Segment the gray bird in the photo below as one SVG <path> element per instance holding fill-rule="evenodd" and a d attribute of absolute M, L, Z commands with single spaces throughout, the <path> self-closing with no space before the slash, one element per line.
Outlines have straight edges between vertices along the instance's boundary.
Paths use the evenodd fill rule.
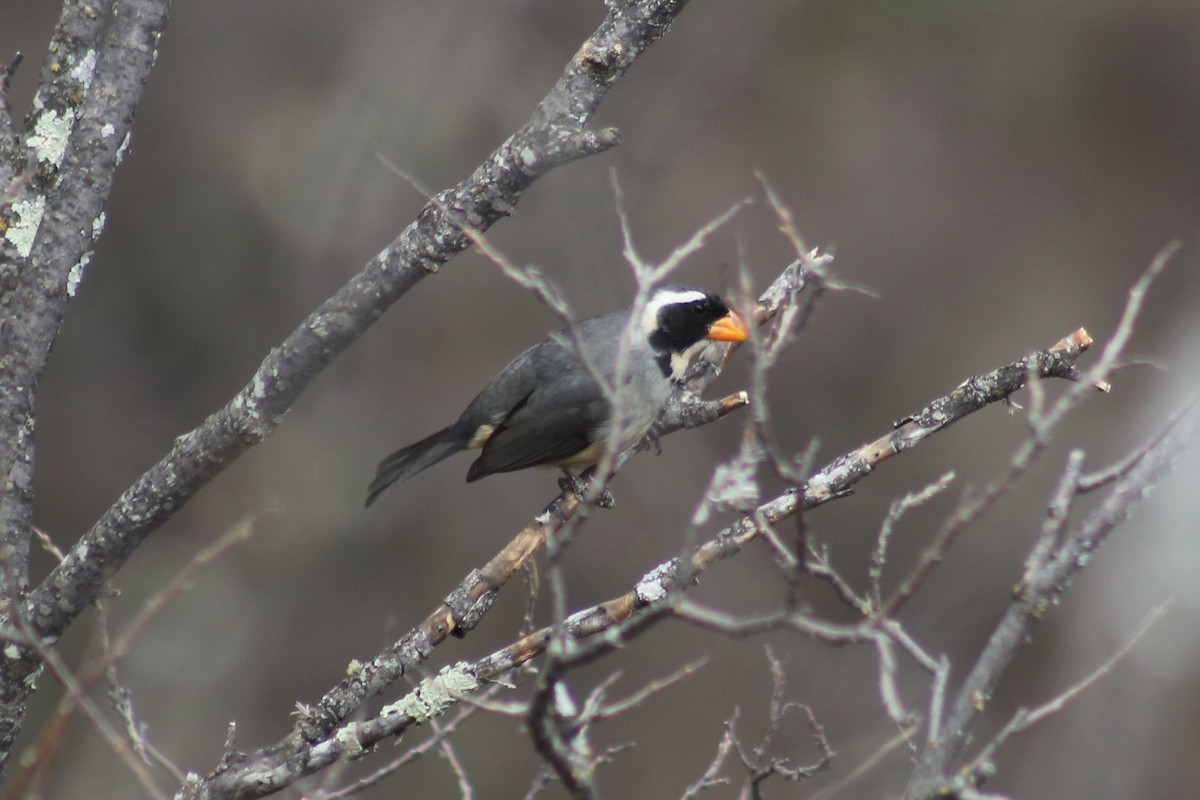
<path fill-rule="evenodd" d="M 467 407 L 455 423 L 383 459 L 368 490 L 368 507 L 386 488 L 406 480 L 455 453 L 468 448 L 483 448 L 467 472 L 468 483 L 489 475 L 543 465 L 579 470 L 597 465 L 603 455 L 611 425 L 611 408 L 586 362 L 612 386 L 617 377 L 619 348 L 632 308 L 578 322 L 573 335 L 567 330 L 524 351 L 502 370 Z M 636 443 L 649 433 L 675 385 L 681 381 L 693 358 L 714 341 L 742 342 L 748 337 L 744 322 L 719 296 L 693 287 L 674 284 L 657 287 L 649 296 L 631 339 L 619 401 L 624 419 L 616 453 Z M 576 355 L 577 344 L 587 356 L 583 363 Z"/>

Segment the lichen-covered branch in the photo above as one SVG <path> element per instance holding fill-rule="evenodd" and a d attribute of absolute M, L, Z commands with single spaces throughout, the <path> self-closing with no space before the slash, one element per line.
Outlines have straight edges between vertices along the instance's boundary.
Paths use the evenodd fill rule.
<path fill-rule="evenodd" d="M 607 149 L 620 141 L 616 130 L 587 131 L 584 127 L 607 92 L 640 53 L 663 34 L 684 3 L 647 1 L 619 5 L 590 37 L 524 126 L 506 141 L 462 183 L 437 195 L 399 236 L 348 283 L 313 312 L 280 346 L 271 351 L 248 384 L 224 407 L 177 440 L 170 453 L 135 482 L 69 552 L 67 558 L 35 592 L 27 607 L 36 630 L 43 636 L 56 636 L 93 598 L 103 579 L 114 572 L 147 536 L 244 451 L 270 434 L 310 381 L 411 287 L 469 245 L 469 239 L 461 230 L 460 223 L 482 232 L 512 211 L 523 192 L 541 175 L 555 166 Z"/>
<path fill-rule="evenodd" d="M 153 65 L 170 6 L 169 0 L 120 0 L 101 10 L 95 3 L 65 1 L 41 71 L 41 82 L 24 129 L 0 139 L 0 332 L 0 625 L 27 633 L 26 642 L 10 641 L 0 662 L 0 777 L 22 722 L 32 674 L 43 663 L 31 639 L 50 646 L 62 631 L 30 630 L 25 599 L 33 502 L 33 440 L 36 391 L 67 308 L 103 224 L 103 210 L 129 129 Z"/>
<path fill-rule="evenodd" d="M 299 727 L 304 733 L 252 755 L 234 754 L 207 780 L 194 775 L 183 793 L 187 798 L 252 797 L 273 792 L 344 757 L 360 754 L 375 744 L 442 713 L 506 673 L 546 652 L 557 632 L 551 627 L 538 630 L 475 662 L 462 662 L 444 669 L 369 720 L 341 722 L 368 691 L 376 691 L 428 656 L 429 650 L 459 625 L 454 607 L 477 608 L 481 598 L 499 589 L 483 577 L 499 567 L 510 575 L 541 546 L 546 528 L 562 525 L 563 501 L 572 514 L 580 505 L 569 492 L 563 495 L 531 527 L 524 529 L 485 569 L 473 572 L 438 611 L 366 668 L 358 668 L 315 709 L 306 708 Z M 561 628 L 571 646 L 557 659 L 560 667 L 590 660 L 619 646 L 631 636 L 672 613 L 674 600 L 708 568 L 739 551 L 760 535 L 763 522 L 772 524 L 843 495 L 885 458 L 926 438 L 908 435 L 905 446 L 890 450 L 878 445 L 888 436 L 839 458 L 815 473 L 802 494 L 795 489 L 770 500 L 693 550 L 686 559 L 674 558 L 649 570 L 630 592 L 567 616 Z M 912 418 L 911 425 L 938 416 L 926 436 L 992 402 L 1003 400 L 1026 384 L 1031 373 L 1041 377 L 1074 377 L 1073 361 L 1091 342 L 1077 333 L 1051 351 L 1040 351 L 992 372 L 971 379 Z M 872 620 L 857 626 L 806 627 L 806 621 L 783 613 L 759 621 L 755 631 L 786 627 L 842 641 L 873 642 Z M 774 285 L 762 297 L 782 296 Z M 429 646 L 425 650 L 411 646 L 417 639 Z"/>
<path fill-rule="evenodd" d="M 35 390 L 66 309 L 104 222 L 101 211 L 145 82 L 154 63 L 170 0 L 120 0 L 108 7 L 66 0 L 49 48 L 33 113 L 23 134 L 0 141 L 6 166 L 28 163 L 26 173 L 2 174 L 0 215 L 0 447 L 0 598 L 11 622 L 44 645 L 52 645 L 140 544 L 218 473 L 271 432 L 314 377 L 409 289 L 470 244 L 464 230 L 484 231 L 513 210 L 523 192 L 552 167 L 613 147 L 621 138 L 615 129 L 589 130 L 586 126 L 609 89 L 649 45 L 661 37 L 686 4 L 683 0 L 646 0 L 612 5 L 600 27 L 588 38 L 527 122 L 492 153 L 466 180 L 432 198 L 410 225 L 267 356 L 245 387 L 197 428 L 177 438 L 170 452 L 129 487 L 69 551 L 48 577 L 25 598 L 33 479 L 32 434 Z M 41 662 L 34 649 L 14 642 L 0 668 L 0 749 L 6 755 L 21 721 L 30 678 Z"/>
<path fill-rule="evenodd" d="M 429 658 L 435 648 L 453 634 L 462 635 L 472 629 L 487 612 L 501 589 L 580 509 L 582 502 L 571 490 L 565 490 L 483 567 L 472 571 L 427 618 L 366 664 L 358 664 L 314 706 L 303 706 L 294 730 L 286 739 L 252 754 L 230 757 L 208 778 L 193 777 L 184 794 L 190 798 L 212 798 L 239 795 L 249 786 L 264 787 L 264 795 L 328 765 L 327 756 L 335 760 L 340 755 L 346 728 L 338 728 L 369 697 L 379 693 Z M 746 404 L 744 392 L 717 400 L 704 400 L 698 395 L 720 374 L 721 364 L 698 365 L 686 388 L 677 392 L 663 412 L 661 435 L 715 421 Z M 831 256 L 815 255 L 789 264 L 765 292 L 753 318 L 761 325 L 770 322 L 810 278 L 805 268 L 829 263 Z M 355 741 L 373 742 L 371 729 L 354 724 Z M 636 447 L 622 454 L 615 466 L 619 467 L 640 448 Z M 391 713 L 383 729 L 400 717 Z M 724 350 L 718 358 L 723 364 L 729 353 Z"/>

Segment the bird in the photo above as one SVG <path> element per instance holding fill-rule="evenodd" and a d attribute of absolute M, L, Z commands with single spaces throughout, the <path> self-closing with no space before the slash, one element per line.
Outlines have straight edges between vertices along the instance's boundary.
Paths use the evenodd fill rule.
<path fill-rule="evenodd" d="M 743 319 L 717 294 L 682 284 L 666 284 L 649 291 L 630 337 L 622 336 L 638 306 L 585 320 L 523 351 L 480 391 L 453 424 L 382 459 L 367 492 L 366 506 L 370 506 L 385 489 L 407 480 L 459 451 L 478 447 L 482 451 L 466 472 L 467 483 L 490 475 L 538 466 L 558 467 L 568 473 L 597 465 L 606 453 L 613 413 L 597 374 L 611 387 L 623 370 L 623 384 L 618 390 L 618 407 L 623 418 L 615 452 L 619 453 L 650 434 L 660 412 L 696 357 L 717 342 L 744 342 L 749 335 Z M 623 337 L 629 343 L 623 367 L 618 357 Z"/>

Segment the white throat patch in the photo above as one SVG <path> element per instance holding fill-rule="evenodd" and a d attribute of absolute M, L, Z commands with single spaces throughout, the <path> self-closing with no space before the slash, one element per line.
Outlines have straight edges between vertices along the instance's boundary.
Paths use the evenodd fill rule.
<path fill-rule="evenodd" d="M 714 365 L 717 361 L 715 354 L 720 343 L 709 339 L 703 339 L 680 353 L 672 353 L 670 360 L 671 374 L 670 378 L 677 383 L 682 383 L 685 375 L 690 367 L 697 359 L 702 357 Z"/>

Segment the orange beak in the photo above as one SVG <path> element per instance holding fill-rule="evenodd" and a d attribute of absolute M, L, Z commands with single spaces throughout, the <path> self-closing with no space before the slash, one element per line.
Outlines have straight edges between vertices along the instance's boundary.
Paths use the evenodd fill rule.
<path fill-rule="evenodd" d="M 718 341 L 737 342 L 745 342 L 748 338 L 748 331 L 742 318 L 735 311 L 730 311 L 727 315 L 715 321 L 708 329 L 707 338 Z"/>

